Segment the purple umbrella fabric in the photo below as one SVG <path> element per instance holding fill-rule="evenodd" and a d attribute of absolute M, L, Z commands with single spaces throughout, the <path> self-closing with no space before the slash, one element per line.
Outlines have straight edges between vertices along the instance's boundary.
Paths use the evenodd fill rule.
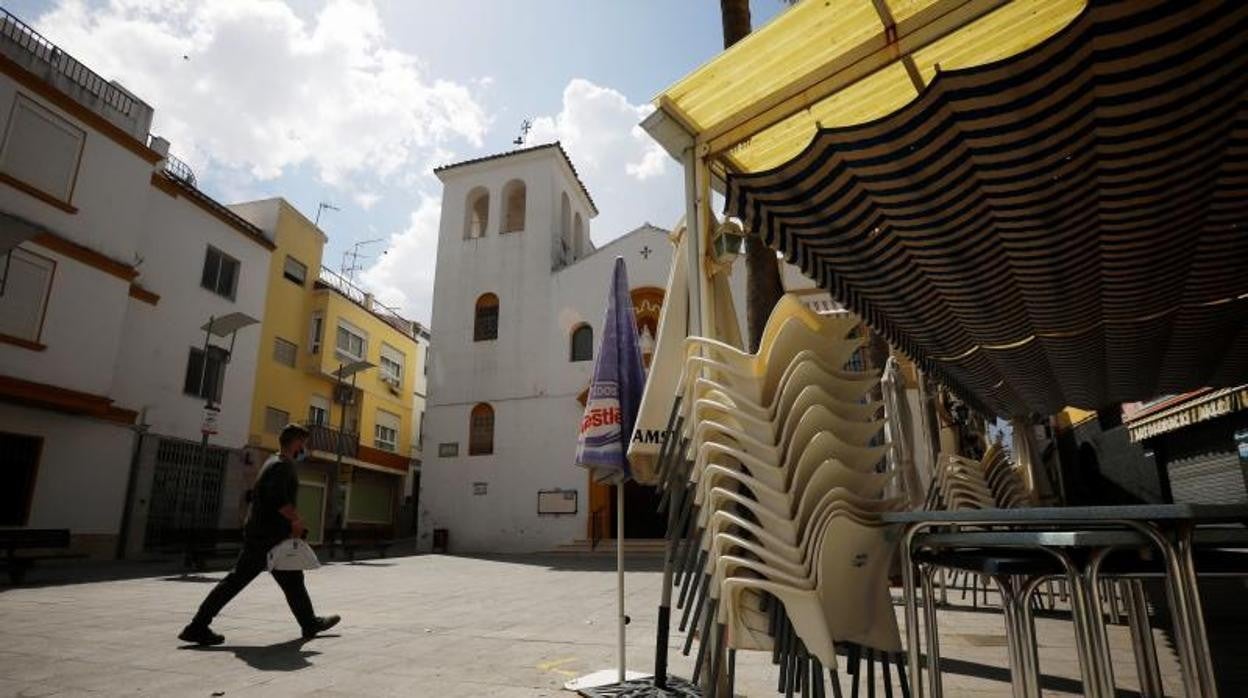
<path fill-rule="evenodd" d="M 592 470 L 597 481 L 623 481 L 632 478 L 626 454 L 637 417 L 645 380 L 634 311 L 625 263 L 622 257 L 616 257 L 601 344 L 595 359 L 593 378 L 579 432 L 575 463 Z"/>

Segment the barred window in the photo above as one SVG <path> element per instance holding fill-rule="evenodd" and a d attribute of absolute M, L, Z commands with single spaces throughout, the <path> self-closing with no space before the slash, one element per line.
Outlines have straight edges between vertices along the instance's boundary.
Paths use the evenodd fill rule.
<path fill-rule="evenodd" d="M 492 293 L 485 293 L 476 300 L 474 327 L 474 341 L 486 341 L 498 339 L 499 303 L 498 297 Z"/>
<path fill-rule="evenodd" d="M 470 419 L 469 450 L 469 455 L 489 455 L 494 453 L 494 410 L 489 404 L 481 403 L 472 408 Z"/>

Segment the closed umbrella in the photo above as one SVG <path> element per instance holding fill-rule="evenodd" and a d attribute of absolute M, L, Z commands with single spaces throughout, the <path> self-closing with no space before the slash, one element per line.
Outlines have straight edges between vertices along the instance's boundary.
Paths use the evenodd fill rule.
<path fill-rule="evenodd" d="M 636 324 L 625 263 L 622 257 L 616 257 L 607 306 L 601 345 L 596 356 L 592 379 L 578 437 L 576 464 L 591 470 L 596 480 L 612 482 L 616 484 L 618 616 L 618 663 L 616 676 L 599 672 L 579 679 L 566 686 L 573 689 L 585 688 L 595 684 L 626 680 L 625 665 L 625 627 L 623 561 L 624 510 L 623 487 L 632 476 L 627 455 L 628 446 L 636 421 L 645 380 Z"/>

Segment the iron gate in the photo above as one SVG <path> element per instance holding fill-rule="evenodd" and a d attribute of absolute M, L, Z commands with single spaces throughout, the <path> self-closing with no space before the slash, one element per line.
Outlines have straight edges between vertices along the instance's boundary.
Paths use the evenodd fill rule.
<path fill-rule="evenodd" d="M 171 438 L 160 438 L 157 444 L 146 526 L 145 547 L 153 548 L 181 541 L 181 532 L 190 529 L 217 529 L 221 508 L 222 490 L 230 449 L 208 446 L 206 450 L 199 443 Z"/>

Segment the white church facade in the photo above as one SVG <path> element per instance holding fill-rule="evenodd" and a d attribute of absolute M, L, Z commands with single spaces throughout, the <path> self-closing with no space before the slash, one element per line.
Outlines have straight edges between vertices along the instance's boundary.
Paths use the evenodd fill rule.
<path fill-rule="evenodd" d="M 561 145 L 552 143 L 445 166 L 434 171 L 444 183 L 431 326 L 435 343 L 430 352 L 418 529 L 423 549 L 435 548 L 435 531 L 445 531 L 450 553 L 546 551 L 590 537 L 593 526 L 600 537 L 614 538 L 613 489 L 590 481 L 588 472 L 574 465 L 577 431 L 601 333 L 612 267 L 617 256 L 625 258 L 644 354 L 652 350 L 673 253 L 668 231 L 646 223 L 597 249 L 590 239 L 590 221 L 598 211 Z M 659 538 L 663 534 L 652 488 L 629 484 L 625 491 L 625 538 Z M 807 304 L 824 313 L 827 297 L 794 267 L 785 265 L 784 286 L 807 295 Z M 739 269 L 730 279 L 739 314 L 743 313 L 743 270 Z"/>
<path fill-rule="evenodd" d="M 673 252 L 666 230 L 646 224 L 597 249 L 590 240 L 590 221 L 598 211 L 564 150 L 556 142 L 444 167 L 435 171 L 444 185 L 431 328 L 437 344 L 432 348 L 420 501 L 422 543 L 431 547 L 436 529 L 445 529 L 453 552 L 513 552 L 546 550 L 586 537 L 590 512 L 610 499 L 608 487 L 591 486 L 587 472 L 573 465 L 577 429 L 601 331 L 612 264 L 618 255 L 625 259 L 646 346 L 651 343 Z"/>

